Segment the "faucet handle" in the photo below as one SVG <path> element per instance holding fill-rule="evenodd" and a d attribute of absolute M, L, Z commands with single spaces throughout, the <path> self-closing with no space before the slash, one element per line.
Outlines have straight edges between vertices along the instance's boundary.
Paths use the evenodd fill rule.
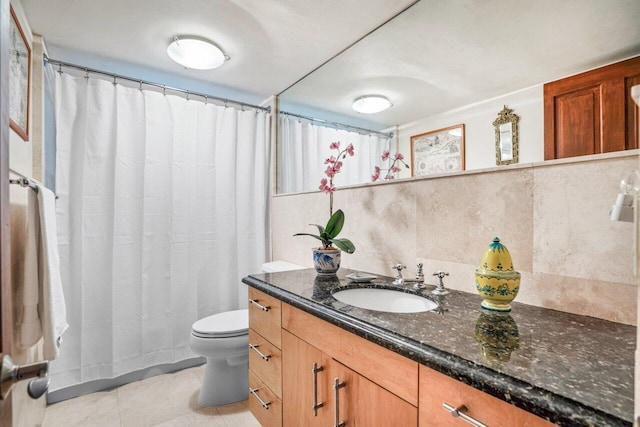
<path fill-rule="evenodd" d="M 402 264 L 399 263 L 391 267 L 399 272 L 400 274 L 401 270 L 406 269 L 406 266 Z"/>
<path fill-rule="evenodd" d="M 402 270 L 406 268 L 406 266 L 402 264 L 399 263 L 391 267 L 397 270 L 397 275 L 395 279 L 392 283 L 395 285 L 401 285 L 405 282 L 402 276 Z"/>
<path fill-rule="evenodd" d="M 445 276 L 449 276 L 448 272 L 439 271 L 432 274 L 437 277 L 438 277 L 439 281 L 436 287 L 437 288 L 430 292 L 436 295 L 445 295 L 449 293 L 450 292 L 446 290 L 444 286 L 443 279 Z"/>

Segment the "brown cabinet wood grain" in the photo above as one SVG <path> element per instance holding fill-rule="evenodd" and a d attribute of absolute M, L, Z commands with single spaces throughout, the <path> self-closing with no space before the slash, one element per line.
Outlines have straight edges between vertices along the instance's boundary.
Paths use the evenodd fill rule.
<path fill-rule="evenodd" d="M 294 426 L 317 427 L 337 425 L 343 422 L 345 426 L 386 427 L 390 426 L 417 427 L 418 409 L 417 408 L 339 362 L 303 340 L 285 330 L 283 334 L 283 426 Z M 314 383 L 313 372 L 314 363 L 323 370 L 316 373 L 316 380 Z M 322 403 L 315 414 L 313 410 L 314 403 Z M 386 368 L 387 373 L 393 370 L 393 365 Z M 335 388 L 336 382 L 340 386 Z M 314 402 L 314 388 L 316 399 Z"/>
<path fill-rule="evenodd" d="M 249 370 L 249 386 L 253 393 L 250 393 L 248 403 L 250 411 L 260 423 L 262 427 L 282 427 L 282 401 L 255 375 Z"/>
<path fill-rule="evenodd" d="M 251 371 L 268 387 L 280 398 L 282 398 L 282 372 L 281 365 L 282 359 L 281 354 L 281 350 L 267 340 L 252 329 L 249 329 L 249 342 L 250 346 L 249 353 L 249 363 Z"/>
<path fill-rule="evenodd" d="M 249 321 L 250 327 L 277 347 L 280 348 L 281 344 L 281 302 L 277 299 L 269 295 L 254 288 L 249 288 L 249 303 L 248 307 L 249 313 Z"/>
<path fill-rule="evenodd" d="M 283 358 L 283 400 L 286 404 L 283 414 L 283 426 L 292 426 L 322 427 L 332 425 L 330 376 L 329 363 L 330 358 L 316 348 L 308 344 L 285 330 L 282 334 Z M 323 404 L 314 411 L 313 409 L 314 403 Z M 314 374 L 313 369 L 315 363 L 316 369 L 314 386 Z M 316 400 L 314 402 L 314 387 Z"/>
<path fill-rule="evenodd" d="M 318 348 L 322 349 L 325 353 L 390 391 L 413 405 L 417 407 L 418 395 L 418 363 L 355 335 L 327 322 L 287 304 L 283 304 L 283 328 L 300 337 L 304 337 L 305 341 Z"/>
<path fill-rule="evenodd" d="M 638 109 L 630 96 L 630 87 L 640 82 L 640 56 L 631 59 L 552 82 L 544 85 L 544 124 L 545 160 L 572 157 L 633 149 L 638 148 Z"/>
<path fill-rule="evenodd" d="M 465 414 L 488 426 L 495 427 L 549 427 L 555 425 L 547 421 L 443 374 L 421 365 L 420 374 L 419 427 L 465 427 L 470 425 L 465 421 L 452 415 L 441 406 L 446 403 L 456 408 L 462 405 L 466 407 Z"/>
<path fill-rule="evenodd" d="M 281 301 L 254 288 L 249 288 L 249 388 L 254 391 L 249 396 L 249 409 L 263 427 L 277 427 L 282 426 L 282 376 L 281 331 Z M 259 399 L 269 403 L 265 407 Z"/>

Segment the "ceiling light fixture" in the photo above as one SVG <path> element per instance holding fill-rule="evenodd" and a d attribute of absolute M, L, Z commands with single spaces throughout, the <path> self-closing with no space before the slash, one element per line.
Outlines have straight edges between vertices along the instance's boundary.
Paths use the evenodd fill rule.
<path fill-rule="evenodd" d="M 172 43 L 167 47 L 167 53 L 172 60 L 188 69 L 206 70 L 220 67 L 229 58 L 215 45 L 208 41 L 194 37 L 179 37 L 175 36 Z"/>
<path fill-rule="evenodd" d="M 356 111 L 360 113 L 369 114 L 377 113 L 385 110 L 392 106 L 391 102 L 385 97 L 380 95 L 366 95 L 355 99 L 351 107 Z"/>

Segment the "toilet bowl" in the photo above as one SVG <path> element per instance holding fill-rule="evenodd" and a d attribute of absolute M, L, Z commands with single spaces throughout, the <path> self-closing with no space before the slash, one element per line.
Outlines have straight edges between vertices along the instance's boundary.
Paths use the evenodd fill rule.
<path fill-rule="evenodd" d="M 248 309 L 243 309 L 216 314 L 197 321 L 193 324 L 190 339 L 190 345 L 193 352 L 207 358 L 204 377 L 197 402 L 202 406 L 218 406 L 248 399 Z"/>

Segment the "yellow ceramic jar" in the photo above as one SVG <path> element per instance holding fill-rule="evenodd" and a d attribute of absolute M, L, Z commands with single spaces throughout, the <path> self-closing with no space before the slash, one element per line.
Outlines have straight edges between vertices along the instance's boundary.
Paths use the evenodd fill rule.
<path fill-rule="evenodd" d="M 516 296 L 518 292 L 520 284 L 520 273 L 514 270 L 511 255 L 505 246 L 500 243 L 500 239 L 496 237 L 484 253 L 481 262 L 480 267 L 475 271 L 476 287 L 479 293 L 484 299 L 481 305 L 484 308 L 489 310 L 506 312 L 511 311 L 510 303 Z"/>

